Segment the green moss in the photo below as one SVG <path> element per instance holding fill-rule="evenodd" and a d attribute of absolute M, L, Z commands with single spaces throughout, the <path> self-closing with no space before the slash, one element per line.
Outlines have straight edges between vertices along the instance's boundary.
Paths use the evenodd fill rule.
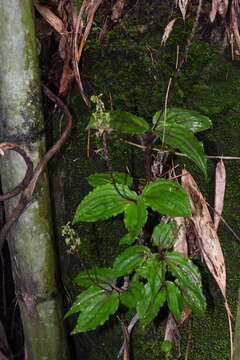
<path fill-rule="evenodd" d="M 90 76 L 91 80 L 85 82 L 86 90 L 89 95 L 97 95 L 103 92 L 107 109 L 111 107 L 110 94 L 111 94 L 113 109 L 120 108 L 144 117 L 150 120 L 153 113 L 161 108 L 165 98 L 165 90 L 169 77 L 174 73 L 175 63 L 176 45 L 180 44 L 181 51 L 191 29 L 192 19 L 188 20 L 185 25 L 177 24 L 165 47 L 159 45 L 165 24 L 155 15 L 159 13 L 159 2 L 155 1 L 152 6 L 146 7 L 144 2 L 138 2 L 134 12 L 124 18 L 107 36 L 101 43 L 95 41 L 94 37 L 90 38 L 90 43 L 83 61 L 83 72 Z M 235 156 L 239 155 L 239 135 L 240 130 L 239 109 L 240 72 L 237 67 L 239 63 L 233 63 L 220 55 L 217 47 L 202 41 L 195 41 L 190 51 L 187 63 L 177 83 L 171 104 L 197 110 L 213 119 L 213 130 L 206 131 L 200 138 L 204 141 L 207 154 Z M 227 320 L 221 295 L 207 271 L 202 269 L 208 304 L 206 315 L 201 319 L 193 317 L 191 328 L 188 320 L 182 327 L 181 353 L 185 353 L 188 341 L 190 341 L 189 360 L 212 360 L 229 358 L 229 341 Z M 106 166 L 102 158 L 94 153 L 94 149 L 102 146 L 92 138 L 90 149 L 90 159 L 86 155 L 86 138 L 83 132 L 88 122 L 89 112 L 84 106 L 76 91 L 71 99 L 71 107 L 74 117 L 74 131 L 69 143 L 64 148 L 64 164 L 67 177 L 66 191 L 68 220 L 72 218 L 73 211 L 90 188 L 85 178 L 92 173 L 106 170 Z M 114 258 L 120 250 L 118 243 L 121 234 L 124 230 L 121 217 L 109 221 L 93 224 L 81 224 L 77 227 L 81 238 L 81 249 L 79 255 L 68 260 L 67 277 L 72 278 L 83 267 L 111 265 Z M 117 353 L 121 343 L 121 329 L 112 319 L 107 325 L 95 332 L 76 336 L 76 342 L 81 341 L 84 359 L 112 359 Z M 133 335 L 133 352 L 137 360 L 163 359 L 159 345 L 164 335 L 162 318 L 160 324 L 152 325 L 144 331 L 137 325 Z M 237 292 L 239 281 L 239 246 L 225 227 L 221 225 L 220 239 L 226 260 L 228 279 L 228 299 L 234 315 L 236 310 Z M 235 230 L 239 232 L 240 209 L 239 176 L 238 163 L 226 160 L 227 182 L 224 216 Z M 142 151 L 134 150 L 111 137 L 111 154 L 114 170 L 124 170 L 126 162 L 133 176 L 143 177 Z M 214 189 L 214 174 L 216 161 L 208 161 L 208 177 L 207 182 L 191 162 L 183 158 L 182 163 L 186 164 L 197 180 L 204 195 L 213 205 Z M 148 30 L 142 34 L 138 31 L 140 25 L 148 25 Z M 131 316 L 122 309 L 123 315 L 129 320 Z M 72 290 L 69 284 L 71 294 L 76 293 L 76 289 Z"/>

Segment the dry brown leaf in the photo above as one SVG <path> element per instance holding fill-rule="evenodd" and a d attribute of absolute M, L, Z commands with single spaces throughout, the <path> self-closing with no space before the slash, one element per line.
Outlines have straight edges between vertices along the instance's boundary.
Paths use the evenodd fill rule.
<path fill-rule="evenodd" d="M 58 17 L 47 7 L 39 4 L 38 0 L 33 0 L 33 3 L 36 8 L 38 11 L 47 22 L 61 35 L 67 34 L 66 33 L 66 29 L 64 24 L 60 18 Z"/>
<path fill-rule="evenodd" d="M 210 14 L 210 21 L 213 22 L 215 21 L 216 16 L 217 12 L 223 18 L 225 18 L 228 8 L 228 0 L 212 0 L 212 8 Z"/>
<path fill-rule="evenodd" d="M 73 53 L 72 61 L 74 74 L 74 75 L 82 97 L 87 106 L 91 107 L 89 101 L 85 94 L 79 70 L 78 64 L 80 60 L 84 46 L 86 42 L 92 26 L 95 14 L 97 10 L 101 4 L 103 0 L 96 0 L 94 1 L 84 0 L 81 6 L 77 19 L 76 23 L 74 25 Z"/>
<path fill-rule="evenodd" d="M 231 313 L 226 296 L 226 272 L 225 263 L 221 247 L 214 225 L 205 200 L 191 174 L 184 169 L 182 173 L 182 185 L 189 196 L 191 206 L 192 218 L 193 223 L 194 223 L 198 240 L 199 249 L 204 260 L 210 272 L 214 278 L 220 289 L 225 301 L 225 306 L 228 318 L 229 324 L 231 348 L 231 360 L 233 355 L 233 347 L 231 323 Z"/>
<path fill-rule="evenodd" d="M 176 17 L 175 19 L 171 20 L 167 25 L 165 28 L 164 33 L 162 37 L 161 45 L 165 45 L 165 44 L 171 33 L 173 29 L 174 24 L 177 19 Z"/>
<path fill-rule="evenodd" d="M 229 1 L 227 0 L 222 0 L 219 6 L 218 11 L 218 12 L 222 18 L 225 18 L 228 8 L 228 5 Z"/>
<path fill-rule="evenodd" d="M 213 22 L 214 22 L 216 17 L 218 6 L 219 0 L 212 0 L 212 7 L 209 17 L 210 17 L 210 21 Z"/>
<path fill-rule="evenodd" d="M 188 193 L 191 205 L 192 215 L 192 220 L 194 224 L 198 238 L 199 242 L 199 247 L 202 255 L 211 273 L 215 279 L 225 299 L 226 297 L 226 275 L 225 264 L 222 251 L 218 237 L 213 224 L 212 219 L 205 201 L 196 183 L 192 177 L 190 173 L 183 169 L 182 178 L 182 185 L 186 192 Z"/>
<path fill-rule="evenodd" d="M 185 22 L 186 12 L 186 11 L 188 3 L 189 0 L 177 0 L 176 3 L 176 5 L 178 5 L 182 14 L 183 19 Z"/>
<path fill-rule="evenodd" d="M 223 208 L 224 203 L 224 199 L 226 182 L 226 173 L 224 164 L 222 160 L 220 160 L 217 164 L 216 168 L 215 185 L 215 200 L 214 211 L 215 209 L 214 216 L 214 226 L 216 231 L 217 231 L 219 224 Z"/>

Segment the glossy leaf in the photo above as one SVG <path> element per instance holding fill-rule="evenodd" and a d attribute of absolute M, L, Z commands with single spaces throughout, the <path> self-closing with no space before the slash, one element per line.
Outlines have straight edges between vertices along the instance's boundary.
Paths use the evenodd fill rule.
<path fill-rule="evenodd" d="M 195 290 L 199 289 L 201 286 L 201 275 L 198 268 L 188 259 L 187 259 L 181 254 L 177 252 L 173 251 L 169 252 L 165 252 L 165 259 L 168 265 L 171 272 L 179 281 L 182 285 L 186 286 Z"/>
<path fill-rule="evenodd" d="M 177 233 L 177 228 L 175 223 L 174 222 L 164 223 L 162 222 L 156 226 L 155 227 L 152 236 L 154 245 L 158 246 L 162 249 L 166 249 L 172 247 L 176 239 Z"/>
<path fill-rule="evenodd" d="M 84 270 L 79 273 L 74 279 L 74 283 L 78 284 L 77 285 L 86 287 L 91 285 L 95 285 L 101 283 L 108 282 L 115 283 L 115 279 L 117 278 L 112 268 L 95 268 L 94 269 Z"/>
<path fill-rule="evenodd" d="M 141 245 L 136 245 L 128 248 L 117 257 L 114 262 L 113 268 L 115 272 L 118 277 L 127 274 L 131 272 L 135 269 L 142 265 L 144 261 L 145 261 L 147 256 L 151 256 L 151 252 L 149 248 L 145 246 Z"/>
<path fill-rule="evenodd" d="M 207 171 L 206 168 L 207 160 L 206 156 L 204 152 L 203 144 L 194 136 L 192 132 L 188 130 L 182 125 L 178 124 L 167 123 L 164 125 L 162 121 L 159 125 L 159 130 L 156 131 L 162 139 L 164 134 L 164 142 L 172 147 L 172 148 L 177 149 L 186 154 L 189 158 L 195 162 L 195 163 L 204 174 L 206 176 Z M 162 129 L 165 128 L 165 131 Z"/>
<path fill-rule="evenodd" d="M 192 289 L 187 288 L 183 288 L 180 286 L 183 296 L 184 302 L 198 315 L 203 315 L 206 309 L 206 301 L 205 296 L 201 293 L 190 290 Z"/>
<path fill-rule="evenodd" d="M 126 198 L 133 199 L 137 197 L 136 193 L 130 190 L 127 185 L 118 184 L 117 187 L 122 196 L 115 189 L 114 185 L 110 184 L 99 186 L 92 191 L 87 195 L 86 195 L 77 208 L 73 221 L 75 223 L 81 221 L 92 222 L 100 220 L 104 220 L 117 215 L 124 211 L 125 207 L 131 202 Z"/>
<path fill-rule="evenodd" d="M 173 276 L 175 276 L 177 280 L 178 286 L 181 287 L 183 293 L 184 293 L 185 297 L 184 297 L 187 304 L 195 311 L 199 313 L 203 313 L 206 305 L 205 298 L 203 294 L 202 289 L 201 275 L 198 268 L 181 254 L 174 251 L 170 252 L 166 252 L 165 259 L 168 265 L 169 269 Z"/>
<path fill-rule="evenodd" d="M 92 300 L 84 310 L 80 314 L 78 318 L 76 326 L 71 334 L 75 334 L 81 332 L 92 330 L 99 326 L 104 324 L 108 320 L 110 315 L 114 314 L 117 310 L 119 305 L 119 294 L 114 290 L 108 293 L 102 290 L 102 294 L 92 299 Z"/>
<path fill-rule="evenodd" d="M 71 307 L 64 317 L 66 317 L 70 316 L 70 315 L 80 311 L 83 311 L 92 303 L 93 299 L 100 297 L 101 298 L 104 293 L 104 289 L 101 288 L 97 286 L 90 286 L 89 288 L 81 292 L 81 294 L 77 296 Z M 111 287 L 107 285 L 103 288 L 105 288 L 110 291 L 111 291 Z"/>
<path fill-rule="evenodd" d="M 106 173 L 95 173 L 90 175 L 87 180 L 88 180 L 88 182 L 91 186 L 95 187 L 106 184 L 111 183 L 113 183 L 111 175 L 109 172 L 104 172 Z M 112 174 L 115 181 L 115 183 L 124 184 L 122 185 L 127 185 L 130 187 L 131 187 L 133 183 L 133 179 L 128 174 L 121 172 L 114 171 Z"/>
<path fill-rule="evenodd" d="M 206 177 L 206 166 L 207 160 L 202 143 L 196 139 L 192 132 L 185 129 L 183 125 L 167 123 L 165 125 L 161 122 L 161 130 L 158 131 L 159 136 L 162 138 L 164 132 L 164 142 L 169 145 L 174 149 L 178 149 L 187 155 L 190 159 L 194 161 L 195 163 L 200 169 Z M 165 128 L 165 131 L 162 129 Z"/>
<path fill-rule="evenodd" d="M 149 125 L 146 121 L 146 120 L 142 118 L 128 112 L 119 110 L 115 110 L 117 111 L 111 111 L 110 114 L 110 125 L 112 129 L 117 131 L 121 133 L 136 134 L 141 134 L 147 132 L 149 129 Z"/>
<path fill-rule="evenodd" d="M 164 179 L 156 179 L 148 184 L 144 189 L 141 195 L 147 205 L 151 207 L 155 211 L 157 211 L 165 215 L 172 216 L 177 216 L 190 217 L 190 205 L 189 200 L 186 193 L 181 186 L 177 183 L 173 181 Z"/>
<path fill-rule="evenodd" d="M 147 211 L 145 202 L 140 198 L 139 198 L 135 201 L 137 202 L 132 202 L 127 205 L 125 209 L 124 219 L 124 223 L 128 231 L 129 231 L 128 244 L 132 243 L 136 238 L 145 224 L 147 220 Z M 121 239 L 121 243 L 126 243 L 127 238 L 125 236 L 125 240 Z"/>
<path fill-rule="evenodd" d="M 163 283 L 165 278 L 166 269 L 166 265 L 164 262 L 160 262 L 159 259 L 159 254 L 153 254 L 152 256 L 148 258 L 146 262 L 140 267 L 136 270 L 137 274 L 145 279 L 147 279 L 151 287 L 152 291 L 152 292 L 156 294 Z"/>
<path fill-rule="evenodd" d="M 168 306 L 170 310 L 174 315 L 177 320 L 180 321 L 181 317 L 182 309 L 183 309 L 182 296 L 181 292 L 177 286 L 172 282 L 170 281 L 166 281 L 167 294 L 167 298 Z"/>
<path fill-rule="evenodd" d="M 134 282 L 134 280 L 130 282 L 130 283 L 127 290 L 120 293 L 120 301 L 129 308 L 133 308 L 136 307 L 137 302 L 142 299 L 142 293 L 144 289 L 144 284 L 140 282 L 135 280 Z"/>
<path fill-rule="evenodd" d="M 187 130 L 190 130 L 195 133 L 203 131 L 212 127 L 212 123 L 210 119 L 206 116 L 202 115 L 196 111 L 179 108 L 172 107 L 167 109 L 166 116 L 166 122 L 170 122 L 180 124 L 184 126 Z M 160 112 L 156 112 L 158 113 L 155 113 L 152 120 L 154 125 L 156 121 L 163 122 L 164 120 L 164 113 L 163 113 L 160 118 Z"/>
<path fill-rule="evenodd" d="M 134 241 L 135 243 L 135 241 L 137 237 L 136 233 L 132 232 L 134 233 L 128 233 L 121 237 L 120 241 L 119 242 L 120 245 L 131 245 Z"/>
<path fill-rule="evenodd" d="M 137 313 L 141 322 L 142 325 L 145 326 L 149 324 L 157 315 L 160 309 L 163 305 L 166 300 L 166 290 L 164 286 L 157 294 L 153 294 L 152 291 L 151 287 L 149 283 L 148 283 L 144 285 L 144 290 L 142 294 L 142 298 L 137 304 Z"/>

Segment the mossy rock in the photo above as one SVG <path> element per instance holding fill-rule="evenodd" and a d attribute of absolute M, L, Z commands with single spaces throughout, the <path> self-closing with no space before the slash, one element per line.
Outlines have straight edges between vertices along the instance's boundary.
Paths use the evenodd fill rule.
<path fill-rule="evenodd" d="M 159 1 L 153 1 L 151 7 L 147 7 L 141 0 L 136 6 L 135 11 L 121 20 L 100 44 L 92 37 L 83 59 L 83 72 L 91 78 L 84 82 L 88 96 L 103 93 L 106 107 L 129 111 L 144 117 L 150 121 L 152 114 L 161 108 L 165 100 L 165 90 L 170 76 L 174 73 L 177 44 L 183 45 L 191 29 L 192 20 L 188 19 L 185 25 L 177 24 L 165 47 L 160 45 L 165 23 L 159 15 Z M 199 40 L 194 42 L 189 53 L 188 61 L 179 78 L 171 102 L 174 105 L 196 110 L 210 117 L 213 121 L 213 129 L 199 135 L 204 142 L 207 154 L 235 156 L 239 155 L 239 135 L 240 131 L 239 110 L 240 73 L 238 62 L 232 62 L 218 53 L 219 49 L 214 45 Z M 71 220 L 77 205 L 90 188 L 85 178 L 92 173 L 106 170 L 105 162 L 92 150 L 101 147 L 100 141 L 91 137 L 90 158 L 86 156 L 87 143 L 85 130 L 90 112 L 84 106 L 77 91 L 72 94 L 71 108 L 74 118 L 74 131 L 62 154 L 66 174 L 64 187 L 65 195 L 65 220 Z M 182 326 L 181 354 L 185 353 L 188 342 L 190 345 L 188 360 L 194 360 L 229 359 L 229 341 L 227 320 L 221 295 L 207 271 L 203 269 L 204 279 L 208 301 L 207 313 L 202 319 L 194 318 Z M 62 255 L 63 268 L 69 293 L 75 297 L 77 290 L 71 284 L 71 280 L 83 266 L 109 266 L 118 252 L 122 251 L 117 243 L 124 230 L 121 216 L 106 222 L 85 225 L 81 223 L 78 228 L 82 240 L 80 252 L 71 258 Z M 120 326 L 112 318 L 109 323 L 96 331 L 74 337 L 78 355 L 87 360 L 115 358 L 122 342 Z M 161 319 L 160 324 L 150 326 L 144 331 L 137 325 L 133 335 L 133 352 L 135 360 L 146 360 L 164 359 L 160 349 L 160 343 L 163 338 L 163 325 L 165 320 Z M 220 230 L 220 239 L 226 260 L 228 279 L 228 297 L 231 309 L 235 315 L 237 299 L 237 290 L 239 282 L 239 244 L 222 224 Z M 224 217 L 237 233 L 239 230 L 240 211 L 239 173 L 237 161 L 226 161 L 227 178 Z M 110 139 L 112 159 L 114 170 L 124 171 L 127 164 L 133 176 L 144 177 L 141 150 L 133 150 L 116 139 Z M 185 163 L 197 180 L 202 191 L 210 203 L 213 203 L 215 160 L 209 160 L 208 180 L 204 179 L 194 165 L 184 159 L 180 163 Z M 124 308 L 122 312 L 126 319 L 130 319 L 130 315 Z M 138 29 L 146 24 L 146 31 L 141 33 Z M 62 244 L 61 251 L 65 250 Z"/>

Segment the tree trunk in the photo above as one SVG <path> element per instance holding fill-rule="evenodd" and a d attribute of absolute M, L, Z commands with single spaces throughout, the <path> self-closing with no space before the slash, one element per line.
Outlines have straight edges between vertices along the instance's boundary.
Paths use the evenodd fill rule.
<path fill-rule="evenodd" d="M 53 242 L 53 232 L 51 215 L 47 174 L 45 172 L 40 180 L 33 200 L 12 228 L 8 236 L 17 299 L 20 307 L 26 345 L 26 359 L 31 360 L 60 360 L 69 358 L 63 324 L 63 316 L 60 297 L 55 278 L 56 273 L 55 256 Z M 0 104 L 0 142 L 9 141 L 17 143 L 25 149 L 36 165 L 45 152 L 45 146 L 44 125 L 41 104 L 41 93 L 38 64 L 36 52 L 35 33 L 32 12 L 32 2 L 28 0 L 0 0 L 0 87 L 1 91 Z M 6 154 L 1 162 L 1 176 L 3 192 L 6 192 L 18 184 L 24 176 L 26 168 L 24 163 L 17 153 L 11 151 Z M 18 200 L 17 197 L 5 202 L 5 216 L 9 217 Z"/>

